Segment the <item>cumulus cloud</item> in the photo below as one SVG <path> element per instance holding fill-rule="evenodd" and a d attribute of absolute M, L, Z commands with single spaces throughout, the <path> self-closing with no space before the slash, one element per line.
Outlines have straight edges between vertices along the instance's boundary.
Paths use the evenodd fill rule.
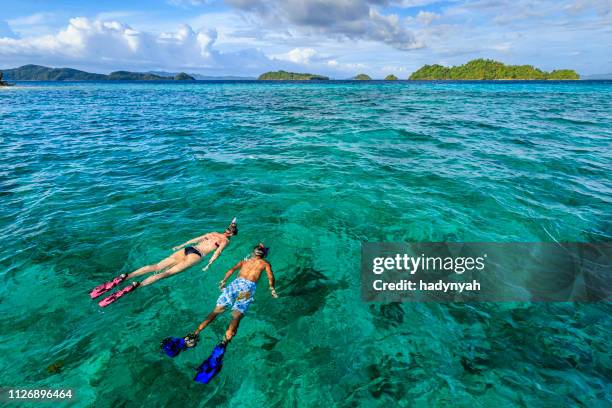
<path fill-rule="evenodd" d="M 232 67 L 232 72 L 238 74 L 252 73 L 270 67 L 273 61 L 260 51 L 249 49 L 227 53 L 214 49 L 217 33 L 215 29 L 201 29 L 196 31 L 188 25 L 182 25 L 174 32 L 151 33 L 134 29 L 128 25 L 117 21 L 104 21 L 80 17 L 70 19 L 68 26 L 52 35 L 19 38 L 0 38 L 0 58 L 5 61 L 12 61 L 16 63 L 73 64 L 80 66 L 107 67 L 111 69 L 173 69 L 201 71 L 226 71 L 228 67 Z"/>
<path fill-rule="evenodd" d="M 384 0 L 226 0 L 226 3 L 244 12 L 253 13 L 272 26 L 280 24 L 292 26 L 304 32 L 343 37 L 355 40 L 365 40 L 381 42 L 401 50 L 415 49 L 421 46 L 412 33 L 402 25 L 399 18 L 394 14 L 387 15 L 381 14 L 379 8 L 395 2 Z"/>
<path fill-rule="evenodd" d="M 0 39 L 0 55 L 13 55 L 34 56 L 44 54 L 60 55 L 71 59 L 91 59 L 120 62 L 132 60 L 153 61 L 161 59 L 177 58 L 187 65 L 202 61 L 210 56 L 210 50 L 217 34 L 213 31 L 202 31 L 194 32 L 192 28 L 187 25 L 181 26 L 176 32 L 154 35 L 132 29 L 129 25 L 114 21 L 91 20 L 83 17 L 70 19 L 68 26 L 56 34 L 37 37 L 18 39 Z"/>
<path fill-rule="evenodd" d="M 282 54 L 275 56 L 279 59 L 290 61 L 299 64 L 306 64 L 310 63 L 311 58 L 318 53 L 312 48 L 295 48 L 284 54 Z"/>

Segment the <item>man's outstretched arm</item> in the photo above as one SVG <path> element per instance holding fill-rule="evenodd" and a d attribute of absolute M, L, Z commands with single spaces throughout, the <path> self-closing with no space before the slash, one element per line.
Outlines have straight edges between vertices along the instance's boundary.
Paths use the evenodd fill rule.
<path fill-rule="evenodd" d="M 272 297 L 277 298 L 278 296 L 275 289 L 275 278 L 271 268 L 271 265 L 268 263 L 266 263 L 266 272 L 268 279 L 271 293 Z"/>
<path fill-rule="evenodd" d="M 242 267 L 243 261 L 240 261 L 230 269 L 227 271 L 224 277 L 219 283 L 219 288 L 222 289 L 224 288 L 226 282 L 236 270 Z"/>

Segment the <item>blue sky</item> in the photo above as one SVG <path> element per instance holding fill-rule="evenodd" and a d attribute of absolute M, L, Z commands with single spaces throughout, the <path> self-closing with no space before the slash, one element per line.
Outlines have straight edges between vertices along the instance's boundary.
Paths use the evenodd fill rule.
<path fill-rule="evenodd" d="M 612 73 L 612 0 L 512 0 L 456 0 L 446 1 L 424 0 L 168 0 L 91 2 L 68 0 L 47 2 L 23 0 L 4 4 L 0 16 L 0 69 L 31 63 L 52 66 L 68 66 L 96 72 L 108 72 L 120 69 L 182 71 L 214 75 L 232 75 L 255 76 L 267 70 L 284 69 L 325 74 L 335 78 L 346 78 L 361 72 L 380 78 L 392 73 L 403 79 L 424 64 L 456 65 L 481 56 L 515 64 L 531 64 L 546 70 L 572 68 L 583 74 Z"/>

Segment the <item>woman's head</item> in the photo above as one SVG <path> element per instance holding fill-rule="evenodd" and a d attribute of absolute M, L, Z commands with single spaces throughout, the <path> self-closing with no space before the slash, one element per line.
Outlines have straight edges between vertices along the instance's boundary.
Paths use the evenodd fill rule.
<path fill-rule="evenodd" d="M 227 228 L 224 233 L 229 237 L 238 234 L 238 230 L 236 220 L 236 218 L 233 218 L 232 222 L 230 224 Z"/>
<path fill-rule="evenodd" d="M 238 235 L 238 229 L 236 225 L 237 224 L 232 224 L 225 230 L 225 234 L 228 236 Z"/>

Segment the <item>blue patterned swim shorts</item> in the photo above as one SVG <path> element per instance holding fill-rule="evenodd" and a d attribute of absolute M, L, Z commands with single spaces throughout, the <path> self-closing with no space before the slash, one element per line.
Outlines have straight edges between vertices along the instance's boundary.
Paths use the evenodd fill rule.
<path fill-rule="evenodd" d="M 245 314 L 249 306 L 253 301 L 253 296 L 256 289 L 256 283 L 243 278 L 238 278 L 224 288 L 217 301 L 217 306 L 227 307 L 233 305 L 231 310 L 236 310 L 243 314 Z"/>

